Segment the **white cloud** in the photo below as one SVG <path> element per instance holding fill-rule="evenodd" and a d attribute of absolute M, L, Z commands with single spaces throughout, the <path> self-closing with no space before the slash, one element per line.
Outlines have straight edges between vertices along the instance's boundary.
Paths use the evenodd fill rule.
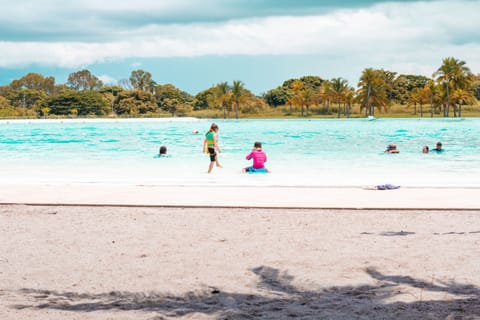
<path fill-rule="evenodd" d="M 118 81 L 118 80 L 108 75 L 104 74 L 97 77 L 106 85 L 116 85 Z"/>
<path fill-rule="evenodd" d="M 36 64 L 76 68 L 95 63 L 111 60 L 130 58 L 192 57 L 207 55 L 250 55 L 313 54 L 325 57 L 343 58 L 346 62 L 361 61 L 374 67 L 383 67 L 402 72 L 431 74 L 433 66 L 440 64 L 443 57 L 451 55 L 471 63 L 480 55 L 480 41 L 471 31 L 480 29 L 480 21 L 476 18 L 480 10 L 480 1 L 439 2 L 385 3 L 368 9 L 348 10 L 338 10 L 329 14 L 313 16 L 270 17 L 250 19 L 244 19 L 215 23 L 170 24 L 152 24 L 133 29 L 111 30 L 112 38 L 123 40 L 106 42 L 0 42 L 0 67 L 22 66 Z M 152 10 L 179 10 L 186 2 L 182 1 L 176 6 L 165 7 L 165 2 L 149 4 Z M 81 6 L 96 8 L 98 1 L 88 1 Z M 122 2 L 120 9 L 125 9 L 129 2 Z M 111 6 L 116 6 L 117 2 L 112 1 Z"/>

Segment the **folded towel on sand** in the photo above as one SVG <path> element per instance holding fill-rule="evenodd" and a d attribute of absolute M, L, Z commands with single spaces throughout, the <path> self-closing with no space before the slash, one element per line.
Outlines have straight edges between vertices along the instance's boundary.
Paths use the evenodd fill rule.
<path fill-rule="evenodd" d="M 386 190 L 399 189 L 400 187 L 400 186 L 389 184 L 386 184 L 382 185 L 378 185 L 374 187 L 378 190 Z"/>

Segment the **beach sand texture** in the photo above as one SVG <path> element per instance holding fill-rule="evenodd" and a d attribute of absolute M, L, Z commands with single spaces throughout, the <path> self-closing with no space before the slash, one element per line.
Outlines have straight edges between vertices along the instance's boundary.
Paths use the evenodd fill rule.
<path fill-rule="evenodd" d="M 419 211 L 260 209 L 99 207 L 77 206 L 14 206 L 2 205 L 0 211 L 0 319 L 221 319 L 480 319 L 480 211 Z"/>

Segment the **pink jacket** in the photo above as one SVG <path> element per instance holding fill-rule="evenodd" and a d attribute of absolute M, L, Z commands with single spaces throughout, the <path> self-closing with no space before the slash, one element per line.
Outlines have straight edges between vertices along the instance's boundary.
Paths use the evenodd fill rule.
<path fill-rule="evenodd" d="M 267 158 L 266 153 L 261 150 L 254 150 L 246 156 L 246 160 L 249 160 L 253 158 L 253 168 L 258 169 L 264 168 L 264 164 L 267 160 Z"/>

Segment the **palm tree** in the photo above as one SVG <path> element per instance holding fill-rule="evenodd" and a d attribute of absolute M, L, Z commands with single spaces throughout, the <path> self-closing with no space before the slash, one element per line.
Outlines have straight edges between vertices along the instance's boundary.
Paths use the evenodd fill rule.
<path fill-rule="evenodd" d="M 450 104 L 450 91 L 460 89 L 467 89 L 469 81 L 471 78 L 471 73 L 470 69 L 466 66 L 466 62 L 456 59 L 452 57 L 447 57 L 442 60 L 442 64 L 433 75 L 433 77 L 436 77 L 437 82 L 445 85 L 446 97 L 446 104 L 444 108 L 444 116 L 448 117 L 449 108 Z"/>
<path fill-rule="evenodd" d="M 381 70 L 376 70 L 372 68 L 368 68 L 363 71 L 358 84 L 359 89 L 358 92 L 358 96 L 360 104 L 361 104 L 360 109 L 365 108 L 365 116 L 374 115 L 374 106 L 385 107 L 388 101 L 386 92 L 386 88 L 385 79 Z"/>
<path fill-rule="evenodd" d="M 330 113 L 330 101 L 332 100 L 333 94 L 332 85 L 331 81 L 327 80 L 325 81 L 324 81 L 319 89 L 319 95 L 323 101 L 324 111 L 325 115 Z"/>
<path fill-rule="evenodd" d="M 227 82 L 222 82 L 218 84 L 217 85 L 215 91 L 215 101 L 216 105 L 218 105 L 222 107 L 223 111 L 223 118 L 226 119 L 226 106 L 229 100 L 230 96 L 230 87 Z"/>
<path fill-rule="evenodd" d="M 430 96 L 430 92 L 428 89 L 428 87 L 424 87 L 424 88 L 419 89 L 418 96 L 418 102 L 420 105 L 420 114 L 422 118 L 423 116 L 423 105 L 427 103 L 429 100 Z"/>
<path fill-rule="evenodd" d="M 340 118 L 340 110 L 341 112 L 340 104 L 345 101 L 345 96 L 348 89 L 348 81 L 342 78 L 335 78 L 331 80 L 331 86 L 333 102 L 336 102 L 338 105 L 337 114 L 337 118 Z"/>
<path fill-rule="evenodd" d="M 353 87 L 349 87 L 345 95 L 345 101 L 346 107 L 345 114 L 349 119 L 351 111 L 351 107 L 354 101 L 355 97 L 355 90 Z"/>
<path fill-rule="evenodd" d="M 414 108 L 413 115 L 416 115 L 417 111 L 417 108 L 416 108 L 418 101 L 419 103 L 420 90 L 419 88 L 415 88 L 409 92 L 408 100 L 408 105 L 409 105 L 413 104 Z"/>
<path fill-rule="evenodd" d="M 429 80 L 424 88 L 424 89 L 426 93 L 429 97 L 430 105 L 430 114 L 431 118 L 433 118 L 434 108 L 434 99 L 435 97 L 438 93 L 438 89 L 433 80 Z"/>
<path fill-rule="evenodd" d="M 458 110 L 459 112 L 458 116 L 461 117 L 462 109 L 462 105 L 470 104 L 474 104 L 475 102 L 475 98 L 472 92 L 462 89 L 456 89 L 456 90 L 452 92 L 452 97 L 457 104 L 458 102 L 459 108 Z M 455 105 L 454 108 L 454 112 L 456 108 L 456 106 Z"/>
<path fill-rule="evenodd" d="M 235 103 L 235 118 L 238 119 L 238 112 L 240 103 L 245 94 L 245 90 L 243 82 L 238 80 L 234 80 L 236 81 L 233 81 L 232 93 L 233 99 Z"/>
<path fill-rule="evenodd" d="M 299 80 L 296 80 L 291 83 L 290 87 L 293 93 L 292 97 L 290 98 L 288 102 L 289 104 L 294 105 L 301 106 L 301 115 L 303 118 L 304 114 L 304 107 L 302 99 L 302 94 L 304 90 L 305 92 L 305 87 L 304 83 Z"/>
<path fill-rule="evenodd" d="M 306 84 L 300 80 L 296 80 L 291 83 L 290 87 L 292 91 L 293 95 L 292 96 L 286 104 L 301 106 L 301 117 L 309 116 L 309 107 L 316 103 L 317 97 L 314 89 Z"/>

